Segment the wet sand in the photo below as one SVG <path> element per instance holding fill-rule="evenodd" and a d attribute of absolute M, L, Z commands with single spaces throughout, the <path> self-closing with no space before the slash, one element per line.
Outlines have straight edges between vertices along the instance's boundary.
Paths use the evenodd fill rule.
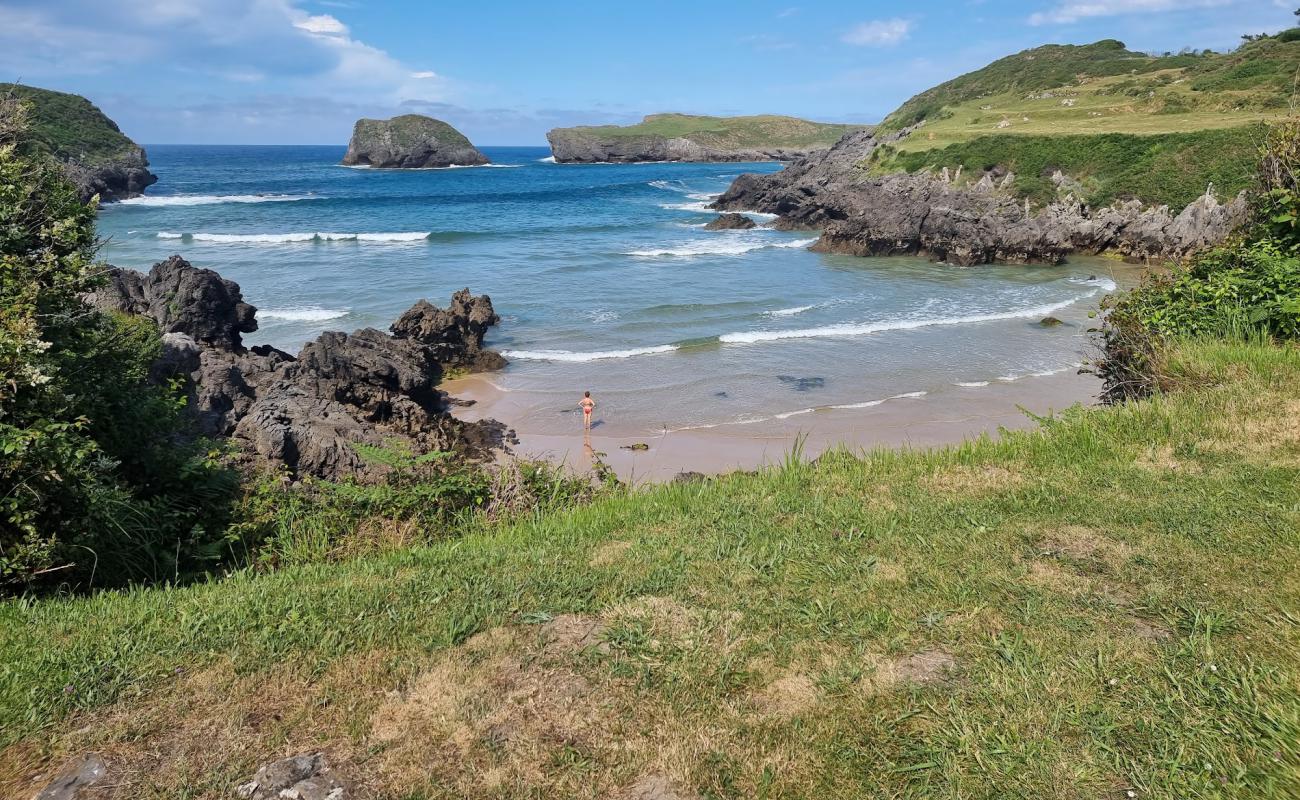
<path fill-rule="evenodd" d="M 819 409 L 786 418 L 681 430 L 646 430 L 619 424 L 606 409 L 597 408 L 593 430 L 585 434 L 576 405 L 581 393 L 574 393 L 574 410 L 557 409 L 555 423 L 527 422 L 522 412 L 530 403 L 517 393 L 500 390 L 489 377 L 473 376 L 445 383 L 442 388 L 458 399 L 475 401 L 471 407 L 455 409 L 456 416 L 468 420 L 494 418 L 514 427 L 520 441 L 513 451 L 521 457 L 546 459 L 582 472 L 589 469 L 596 453 L 624 479 L 636 483 L 668 481 L 683 472 L 714 474 L 753 469 L 781 462 L 802 441 L 803 455 L 808 459 L 840 446 L 856 452 L 882 447 L 923 449 L 957 443 L 984 434 L 996 435 L 1000 429 L 1034 428 L 1039 424 L 1024 411 L 1041 417 L 1079 404 L 1092 405 L 1101 387 L 1097 377 L 1070 373 L 1030 378 L 920 397 L 898 397 L 865 409 Z M 637 444 L 649 445 L 644 451 L 626 449 Z"/>

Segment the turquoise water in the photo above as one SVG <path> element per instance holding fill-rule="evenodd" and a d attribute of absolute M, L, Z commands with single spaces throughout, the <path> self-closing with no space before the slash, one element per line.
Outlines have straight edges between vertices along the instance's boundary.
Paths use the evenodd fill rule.
<path fill-rule="evenodd" d="M 525 423 L 542 428 L 569 424 L 559 413 L 582 388 L 598 394 L 606 417 L 627 431 L 741 424 L 831 407 L 866 407 L 895 398 L 970 393 L 984 385 L 1070 371 L 1085 357 L 1088 314 L 1115 283 L 1108 264 L 1094 259 L 1059 267 L 989 267 L 961 269 L 913 258 L 863 259 L 809 253 L 814 234 L 772 231 L 708 232 L 705 204 L 742 171 L 775 171 L 778 164 L 555 165 L 544 148 L 485 148 L 493 167 L 412 171 L 340 168 L 341 147 L 149 147 L 160 181 L 145 198 L 104 208 L 99 222 L 108 261 L 141 270 L 175 252 L 240 283 L 246 299 L 259 308 L 260 330 L 246 339 L 293 350 L 324 330 L 382 329 L 419 297 L 441 304 L 459 287 L 489 293 L 504 320 L 490 341 L 511 359 L 511 367 L 491 379 L 502 390 L 517 394 Z M 1067 323 L 1049 330 L 1035 324 L 1050 313 Z"/>

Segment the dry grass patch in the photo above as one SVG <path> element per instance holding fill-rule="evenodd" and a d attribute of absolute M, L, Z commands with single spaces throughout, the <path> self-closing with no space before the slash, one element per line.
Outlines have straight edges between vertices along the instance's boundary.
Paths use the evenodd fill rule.
<path fill-rule="evenodd" d="M 1142 469 L 1158 473 L 1165 472 L 1177 472 L 1187 474 L 1198 474 L 1203 471 L 1201 465 L 1195 462 L 1182 460 L 1176 457 L 1172 446 L 1165 444 L 1158 447 L 1149 447 L 1134 461 L 1135 465 Z"/>
<path fill-rule="evenodd" d="M 754 696 L 754 702 L 757 708 L 766 715 L 787 719 L 799 716 L 813 709 L 820 699 L 820 694 L 813 680 L 807 675 L 800 672 L 790 671 L 778 678 Z"/>
<path fill-rule="evenodd" d="M 1077 525 L 1067 525 L 1045 534 L 1037 545 L 1042 555 L 1069 562 L 1092 571 L 1119 572 L 1132 556 L 1132 548 L 1125 543 L 1114 539 L 1095 529 Z"/>
<path fill-rule="evenodd" d="M 945 496 L 993 494 L 1011 490 L 1022 486 L 1026 481 L 1025 477 L 1004 467 L 991 465 L 972 466 L 968 465 L 956 465 L 942 468 L 922 479 L 921 487 L 932 493 Z"/>
<path fill-rule="evenodd" d="M 612 541 L 595 548 L 588 562 L 590 567 L 595 568 L 610 566 L 619 562 L 623 557 L 633 546 L 632 542 L 624 541 Z"/>

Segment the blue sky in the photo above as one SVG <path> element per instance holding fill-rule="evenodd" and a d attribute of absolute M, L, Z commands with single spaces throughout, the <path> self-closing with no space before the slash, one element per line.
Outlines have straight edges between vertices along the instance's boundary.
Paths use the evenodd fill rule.
<path fill-rule="evenodd" d="M 566 124 L 625 123 L 658 111 L 724 114 L 781 113 L 833 121 L 876 121 L 912 94 L 1000 57 L 1044 43 L 1083 43 L 1114 37 L 1139 50 L 1232 49 L 1243 33 L 1272 32 L 1291 25 L 1297 0 L 917 0 L 911 2 L 659 0 L 655 2 L 432 2 L 412 0 L 0 0 L 0 78 L 84 94 L 101 106 L 130 136 L 143 143 L 345 143 L 355 118 L 417 111 L 446 119 L 482 145 L 543 144 L 546 129 Z"/>

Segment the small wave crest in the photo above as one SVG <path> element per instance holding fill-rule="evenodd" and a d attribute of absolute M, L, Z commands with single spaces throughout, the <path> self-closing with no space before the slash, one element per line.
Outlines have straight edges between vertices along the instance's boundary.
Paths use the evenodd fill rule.
<path fill-rule="evenodd" d="M 856 336 L 890 331 L 909 330 L 928 327 L 960 325 L 1022 318 L 1046 316 L 1074 304 L 1084 298 L 1078 298 L 1053 304 L 1006 312 L 947 317 L 908 319 L 859 324 L 849 323 L 802 329 L 736 332 L 721 336 L 720 341 L 724 343 L 745 344 L 790 339 Z"/>
<path fill-rule="evenodd" d="M 1068 282 L 1078 285 L 1094 286 L 1104 292 L 1114 292 L 1118 288 L 1116 282 L 1109 278 L 1103 278 L 1093 277 L 1091 278 L 1071 278 Z"/>
<path fill-rule="evenodd" d="M 350 312 L 346 309 L 324 309 L 316 307 L 293 307 L 280 309 L 274 308 L 258 309 L 257 317 L 261 319 L 289 321 L 314 322 L 336 319 L 345 316 Z"/>
<path fill-rule="evenodd" d="M 611 359 L 624 359 L 644 355 L 652 355 L 673 352 L 679 349 L 679 345 L 663 345 L 657 346 L 619 350 L 584 352 L 576 352 L 560 350 L 516 351 L 504 351 L 503 355 L 507 358 L 522 360 L 579 363 Z"/>
<path fill-rule="evenodd" d="M 786 317 L 795 316 L 814 309 L 817 305 L 807 305 L 802 306 L 775 310 L 764 312 L 764 316 L 775 317 Z"/>
<path fill-rule="evenodd" d="M 552 164 L 556 164 L 556 159 L 554 155 L 538 159 L 538 163 Z"/>
<path fill-rule="evenodd" d="M 772 248 L 806 248 L 817 240 L 807 239 L 781 241 L 731 238 L 733 239 L 713 239 L 687 243 L 676 247 L 630 251 L 626 255 L 648 258 L 655 257 L 690 258 L 705 255 L 737 255 L 761 249 Z"/>
<path fill-rule="evenodd" d="M 370 233 L 344 233 L 310 232 L 279 234 L 225 234 L 203 233 L 180 233 L 163 231 L 156 234 L 157 238 L 162 239 L 224 244 L 279 244 L 325 242 L 405 243 L 428 241 L 431 232 Z"/>
<path fill-rule="evenodd" d="M 200 195 L 142 196 L 119 201 L 118 205 L 127 206 L 178 207 L 223 204 L 244 204 L 278 202 L 291 202 L 317 200 L 324 198 L 314 195 L 252 194 L 254 195 Z"/>

